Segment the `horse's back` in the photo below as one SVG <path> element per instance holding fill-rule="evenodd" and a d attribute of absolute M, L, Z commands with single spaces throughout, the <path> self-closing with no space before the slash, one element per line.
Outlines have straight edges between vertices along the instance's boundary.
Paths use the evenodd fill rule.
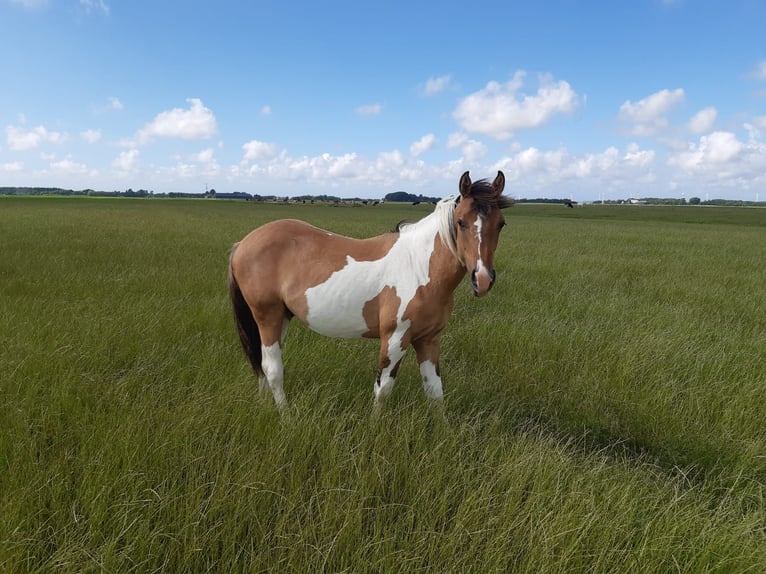
<path fill-rule="evenodd" d="M 323 230 L 300 220 L 286 219 L 271 222 L 257 228 L 250 233 L 237 244 L 231 258 L 232 272 L 251 306 L 282 304 L 294 315 L 307 323 L 309 310 L 306 292 L 313 287 L 323 284 L 336 272 L 347 266 L 350 258 L 356 261 L 371 261 L 383 258 L 395 241 L 397 236 L 388 234 L 367 239 L 354 239 Z M 377 293 L 363 295 L 369 299 Z"/>

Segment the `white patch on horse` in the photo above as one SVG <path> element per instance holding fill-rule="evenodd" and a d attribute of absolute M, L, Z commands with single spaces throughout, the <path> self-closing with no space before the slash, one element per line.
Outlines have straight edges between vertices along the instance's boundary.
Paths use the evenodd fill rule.
<path fill-rule="evenodd" d="M 482 258 L 481 251 L 482 235 L 481 235 L 484 217 L 481 215 L 477 215 L 474 224 L 476 231 L 478 255 L 476 269 L 477 275 L 483 272 L 486 275 L 490 275 L 489 274 L 484 265 Z"/>
<path fill-rule="evenodd" d="M 410 324 L 402 321 L 405 310 L 414 297 L 418 288 L 429 283 L 429 266 L 436 236 L 439 231 L 439 215 L 436 211 L 422 220 L 402 229 L 397 240 L 386 255 L 380 259 L 372 261 L 357 261 L 349 255 L 345 266 L 331 275 L 325 282 L 307 289 L 305 294 L 308 306 L 307 321 L 309 328 L 324 335 L 347 338 L 359 338 L 369 330 L 363 315 L 364 305 L 376 297 L 387 287 L 393 288 L 400 301 L 396 316 L 397 328 L 389 344 L 389 357 L 393 358 L 392 348 L 400 343 Z"/>
<path fill-rule="evenodd" d="M 438 400 L 443 398 L 443 391 L 441 379 L 436 370 L 435 364 L 431 360 L 426 360 L 420 364 L 420 370 L 424 392 L 429 399 L 434 400 Z"/>
<path fill-rule="evenodd" d="M 262 359 L 261 363 L 265 381 L 271 390 L 277 405 L 281 407 L 287 404 L 283 389 L 283 382 L 284 374 L 281 349 L 280 343 L 276 342 L 269 346 L 261 345 Z M 263 385 L 263 381 L 261 381 L 261 390 Z"/>

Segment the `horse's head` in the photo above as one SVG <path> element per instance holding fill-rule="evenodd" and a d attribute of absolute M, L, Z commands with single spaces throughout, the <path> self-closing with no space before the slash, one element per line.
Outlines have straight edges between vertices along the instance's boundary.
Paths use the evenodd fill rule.
<path fill-rule="evenodd" d="M 500 232 L 506 223 L 501 210 L 514 204 L 511 199 L 502 195 L 505 182 L 505 176 L 500 170 L 491 185 L 485 179 L 472 183 L 467 170 L 460 179 L 459 187 L 461 195 L 457 200 L 454 216 L 456 255 L 470 273 L 471 285 L 474 295 L 485 296 L 495 282 L 495 272 L 493 266 L 494 253 L 497 246 Z"/>

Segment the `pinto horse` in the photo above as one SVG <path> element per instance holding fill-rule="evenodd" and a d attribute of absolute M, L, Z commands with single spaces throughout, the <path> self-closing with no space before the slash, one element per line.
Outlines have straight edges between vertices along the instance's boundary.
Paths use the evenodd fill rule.
<path fill-rule="evenodd" d="M 469 270 L 471 288 L 475 296 L 485 296 L 495 281 L 493 257 L 505 219 L 500 211 L 514 202 L 502 194 L 506 178 L 501 171 L 490 185 L 486 179 L 472 183 L 468 171 L 459 179 L 459 195 L 440 200 L 432 213 L 417 222 L 399 225 L 397 231 L 366 239 L 353 239 L 325 231 L 298 220 L 277 220 L 259 227 L 233 246 L 229 260 L 228 284 L 241 343 L 263 391 L 268 385 L 278 406 L 284 407 L 282 346 L 290 318 L 296 317 L 309 328 L 325 336 L 351 338 L 379 338 L 381 342 L 374 392 L 375 407 L 379 407 L 392 390 L 397 370 L 409 345 L 415 349 L 426 397 L 439 402 L 443 394 L 439 365 L 439 342 L 452 310 L 455 289 Z"/>

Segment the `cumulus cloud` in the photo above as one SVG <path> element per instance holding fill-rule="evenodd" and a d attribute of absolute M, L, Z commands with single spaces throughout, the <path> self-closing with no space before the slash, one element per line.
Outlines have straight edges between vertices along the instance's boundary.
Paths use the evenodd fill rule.
<path fill-rule="evenodd" d="M 717 110 L 713 107 L 708 107 L 701 110 L 693 116 L 689 123 L 689 130 L 693 133 L 697 134 L 707 132 L 713 127 L 717 116 Z"/>
<path fill-rule="evenodd" d="M 75 162 L 70 158 L 68 157 L 62 160 L 50 162 L 49 166 L 52 171 L 65 174 L 72 174 L 76 175 L 81 174 L 85 174 L 89 171 L 85 164 Z"/>
<path fill-rule="evenodd" d="M 218 129 L 215 115 L 197 98 L 186 99 L 190 106 L 188 109 L 175 108 L 160 113 L 138 133 L 138 143 L 147 143 L 158 137 L 167 138 L 176 138 L 189 140 L 206 139 L 215 135 Z"/>
<path fill-rule="evenodd" d="M 357 115 L 366 116 L 372 116 L 379 115 L 382 111 L 382 105 L 379 103 L 373 103 L 375 104 L 364 105 L 357 107 L 355 111 Z"/>
<path fill-rule="evenodd" d="M 13 126 L 6 126 L 6 137 L 9 148 L 15 151 L 25 151 L 37 148 L 45 143 L 59 144 L 66 140 L 66 135 L 59 132 L 53 132 L 49 131 L 43 126 L 38 126 L 29 130 Z"/>
<path fill-rule="evenodd" d="M 653 136 L 668 127 L 668 121 L 666 115 L 673 106 L 684 101 L 685 95 L 683 88 L 672 90 L 664 89 L 634 103 L 628 99 L 621 105 L 619 113 L 620 119 L 631 124 L 630 133 L 637 136 Z"/>
<path fill-rule="evenodd" d="M 101 140 L 102 134 L 100 130 L 89 129 L 80 133 L 80 137 L 88 143 L 93 144 Z"/>
<path fill-rule="evenodd" d="M 463 155 L 463 159 L 469 163 L 474 163 L 484 158 L 487 153 L 487 147 L 482 143 L 468 137 L 465 133 L 460 132 L 456 132 L 448 135 L 447 146 L 449 149 L 460 148 Z"/>
<path fill-rule="evenodd" d="M 127 172 L 133 171 L 137 166 L 139 150 L 135 149 L 131 149 L 120 153 L 118 157 L 112 162 L 112 166 L 120 171 Z"/>
<path fill-rule="evenodd" d="M 655 178 L 654 169 L 655 154 L 653 150 L 641 150 L 637 144 L 630 144 L 623 153 L 613 145 L 600 152 L 577 155 L 569 153 L 565 148 L 550 150 L 542 150 L 535 147 L 520 149 L 515 153 L 499 160 L 490 168 L 504 170 L 508 179 L 516 182 L 517 189 L 521 184 L 527 190 L 536 189 L 550 196 L 554 189 L 568 189 L 570 194 L 573 186 L 577 188 L 584 186 L 597 188 L 622 186 L 628 184 L 651 182 Z"/>
<path fill-rule="evenodd" d="M 440 93 L 446 90 L 451 84 L 452 82 L 450 74 L 437 77 L 431 77 L 423 84 L 418 89 L 419 93 L 424 96 L 432 96 Z"/>
<path fill-rule="evenodd" d="M 13 162 L 8 162 L 0 165 L 0 171 L 10 173 L 14 173 L 21 172 L 24 168 L 24 163 L 17 161 Z"/>
<path fill-rule="evenodd" d="M 668 160 L 668 164 L 677 166 L 688 172 L 697 172 L 720 169 L 721 164 L 733 161 L 744 150 L 744 144 L 737 139 L 734 133 L 719 131 L 699 138 L 699 143 L 690 143 L 687 150 L 672 155 Z"/>
<path fill-rule="evenodd" d="M 657 153 L 653 150 L 641 150 L 638 144 L 632 143 L 627 146 L 626 152 L 623 157 L 623 161 L 629 166 L 645 167 L 653 163 Z"/>
<path fill-rule="evenodd" d="M 411 144 L 410 149 L 410 156 L 416 157 L 424 153 L 433 148 L 437 141 L 435 134 L 430 133 L 425 135 L 415 142 Z"/>
<path fill-rule="evenodd" d="M 460 126 L 467 131 L 485 134 L 501 140 L 510 138 L 518 130 L 540 127 L 557 114 L 572 112 L 578 106 L 578 97 L 569 84 L 563 80 L 556 82 L 548 75 L 541 75 L 539 79 L 539 89 L 532 95 L 520 93 L 524 85 L 525 71 L 517 71 L 509 82 L 503 84 L 493 81 L 489 82 L 486 87 L 464 98 L 453 112 L 453 116 Z"/>
<path fill-rule="evenodd" d="M 272 109 L 270 105 L 265 105 L 261 108 L 260 113 L 263 116 L 267 116 L 271 115 L 272 111 Z"/>
<path fill-rule="evenodd" d="M 242 146 L 244 153 L 243 161 L 263 161 L 272 159 L 276 154 L 276 146 L 274 143 L 252 140 Z"/>
<path fill-rule="evenodd" d="M 192 155 L 192 159 L 193 161 L 204 164 L 209 164 L 215 161 L 214 152 L 214 148 L 208 148 Z"/>
<path fill-rule="evenodd" d="M 110 108 L 114 110 L 119 111 L 124 109 L 124 107 L 121 101 L 116 97 L 110 97 L 109 100 L 109 104 Z"/>

